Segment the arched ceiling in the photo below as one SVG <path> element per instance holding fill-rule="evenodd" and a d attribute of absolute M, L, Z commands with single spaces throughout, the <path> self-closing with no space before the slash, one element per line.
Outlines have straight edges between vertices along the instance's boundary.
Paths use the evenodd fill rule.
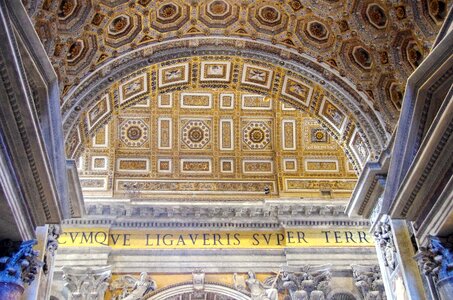
<path fill-rule="evenodd" d="M 72 144 L 68 151 L 76 153 L 80 181 L 86 199 L 113 198 L 155 199 L 214 200 L 250 200 L 267 198 L 298 197 L 324 199 L 348 199 L 357 181 L 354 164 L 361 164 L 367 159 L 359 152 L 347 157 L 334 132 L 322 126 L 316 117 L 285 102 L 268 97 L 258 90 L 200 87 L 181 89 L 171 83 L 184 81 L 188 61 L 157 69 L 154 65 L 115 83 L 100 96 L 96 105 L 84 114 L 85 119 L 74 135 L 81 136 L 84 129 L 92 134 L 84 134 L 84 147 Z M 232 74 L 225 70 L 237 68 L 226 61 L 218 61 L 202 64 L 207 68 L 206 76 L 222 81 Z M 319 91 L 305 87 L 298 77 L 287 81 L 289 96 L 310 98 Z M 321 114 L 326 113 L 326 118 L 337 115 L 332 121 L 350 123 L 347 115 L 343 115 L 330 98 L 323 97 Z M 155 97 L 151 96 L 147 76 L 153 76 L 154 72 L 169 73 L 168 80 L 159 81 L 157 85 L 167 88 Z M 368 156 L 368 151 L 357 130 L 351 129 L 349 149 L 363 151 L 363 155 Z M 269 74 L 263 77 L 256 75 L 254 84 L 266 84 Z M 246 71 L 257 75 L 255 69 Z M 71 147 L 81 147 L 80 152 Z M 263 193 L 269 187 L 269 194 Z"/>
<path fill-rule="evenodd" d="M 380 119 L 385 131 L 392 132 L 397 120 L 405 81 L 426 55 L 451 3 L 443 0 L 432 0 L 392 2 L 375 0 L 353 1 L 329 0 L 246 1 L 224 0 L 190 1 L 169 0 L 161 1 L 139 0 L 135 1 L 115 0 L 83 1 L 78 0 L 22 0 L 34 21 L 36 29 L 60 79 L 62 95 L 63 113 L 66 119 L 71 110 L 81 109 L 77 95 L 97 78 L 106 76 L 119 65 L 141 57 L 150 57 L 157 51 L 176 47 L 195 48 L 214 43 L 220 48 L 253 49 L 279 56 L 284 60 L 293 61 L 324 74 L 324 80 L 330 81 L 335 77 L 356 92 L 356 100 L 368 103 L 369 118 Z"/>
<path fill-rule="evenodd" d="M 269 197 L 321 197 L 326 193 L 335 198 L 347 198 L 353 189 L 358 175 L 366 161 L 375 159 L 386 146 L 397 121 L 406 79 L 425 57 L 451 3 L 442 0 L 400 1 L 358 0 L 354 1 L 318 0 L 253 1 L 217 0 L 192 1 L 172 0 L 155 1 L 96 0 L 23 0 L 59 78 L 61 93 L 61 109 L 68 157 L 77 159 L 84 196 L 92 197 L 130 197 L 136 188 L 148 198 L 165 196 L 177 198 L 188 193 L 214 198 L 262 198 L 264 189 L 269 188 Z"/>

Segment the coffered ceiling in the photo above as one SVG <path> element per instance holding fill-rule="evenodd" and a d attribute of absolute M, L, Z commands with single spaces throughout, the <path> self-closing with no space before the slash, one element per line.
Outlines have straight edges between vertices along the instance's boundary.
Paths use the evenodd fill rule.
<path fill-rule="evenodd" d="M 392 132 L 397 120 L 406 79 L 425 57 L 450 5 L 446 0 L 399 1 L 357 0 L 351 1 L 329 0 L 242 1 L 226 0 L 188 1 L 171 0 L 159 1 L 139 0 L 135 1 L 115 0 L 22 0 L 33 19 L 37 31 L 60 79 L 62 102 L 66 102 L 89 76 L 132 52 L 136 55 L 149 55 L 149 53 L 136 51 L 168 41 L 174 41 L 174 46 L 182 47 L 176 42 L 191 39 L 193 48 L 204 44 L 203 39 L 216 38 L 215 42 L 220 49 L 225 43 L 236 48 L 251 47 L 245 42 L 255 41 L 254 48 L 277 54 L 306 65 L 311 64 L 323 69 L 328 80 L 334 75 L 351 84 L 361 97 L 369 101 L 370 108 L 381 116 L 386 130 Z"/>
<path fill-rule="evenodd" d="M 148 197 L 194 193 L 219 197 L 227 191 L 236 191 L 228 197 L 261 197 L 268 187 L 270 196 L 321 197 L 325 191 L 331 197 L 348 198 L 364 163 L 376 158 L 386 146 L 397 122 L 406 80 L 427 54 L 450 5 L 447 1 L 428 0 L 391 2 L 387 1 L 284 0 L 278 1 L 250 1 L 220 0 L 190 1 L 168 0 L 161 1 L 87 0 L 23 0 L 58 76 L 61 90 L 61 108 L 67 155 L 78 161 L 80 176 L 85 195 L 96 197 L 127 197 L 132 184 Z"/>
<path fill-rule="evenodd" d="M 332 93 L 299 74 L 255 60 L 224 56 L 204 56 L 168 61 L 146 67 L 114 82 L 97 97 L 94 106 L 81 112 L 82 118 L 68 136 L 67 155 L 78 160 L 80 179 L 86 197 L 131 197 L 133 184 L 146 199 L 154 197 L 186 198 L 189 192 L 195 197 L 226 198 L 244 197 L 251 198 L 263 198 L 265 189 L 269 189 L 267 197 L 281 196 L 320 198 L 324 193 L 329 197 L 348 198 L 356 183 L 356 175 L 374 150 L 369 145 L 368 139 L 359 122 L 349 112 L 349 108 Z"/>

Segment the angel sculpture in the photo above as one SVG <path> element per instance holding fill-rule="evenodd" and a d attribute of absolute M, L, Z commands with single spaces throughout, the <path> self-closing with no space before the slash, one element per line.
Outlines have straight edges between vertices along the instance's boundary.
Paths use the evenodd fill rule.
<path fill-rule="evenodd" d="M 264 285 L 264 284 L 257 279 L 255 274 L 253 271 L 249 271 L 248 274 L 249 278 L 245 280 L 248 287 L 251 293 L 251 299 L 254 300 L 277 300 L 278 298 L 278 294 L 277 289 L 276 289 L 271 286 Z"/>
<path fill-rule="evenodd" d="M 135 277 L 128 275 L 123 276 L 122 278 L 112 283 L 111 288 L 112 290 L 121 289 L 121 293 L 114 299 L 119 300 L 139 300 L 145 295 L 152 291 L 156 290 L 157 286 L 154 280 L 149 278 L 146 272 L 142 272 L 140 275 L 140 279 L 137 280 Z"/>

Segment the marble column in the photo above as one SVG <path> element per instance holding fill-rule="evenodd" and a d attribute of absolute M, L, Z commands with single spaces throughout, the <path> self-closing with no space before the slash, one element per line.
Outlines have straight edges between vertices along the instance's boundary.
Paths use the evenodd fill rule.
<path fill-rule="evenodd" d="M 21 299 L 23 293 L 26 285 L 28 285 L 34 280 L 36 275 L 43 264 L 37 259 L 38 252 L 33 249 L 33 247 L 37 242 L 33 240 L 22 242 L 14 242 L 10 240 L 2 240 L 0 243 L 0 291 L 1 299 L 10 300 L 17 300 Z"/>
<path fill-rule="evenodd" d="M 65 282 L 65 286 L 70 292 L 73 300 L 103 300 L 105 292 L 109 285 L 108 281 L 111 279 L 111 266 L 93 267 L 69 267 L 65 266 L 63 269 L 63 278 Z"/>

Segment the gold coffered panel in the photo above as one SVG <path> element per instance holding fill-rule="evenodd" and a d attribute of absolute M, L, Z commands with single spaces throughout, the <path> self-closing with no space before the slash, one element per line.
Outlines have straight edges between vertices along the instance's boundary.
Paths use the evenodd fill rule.
<path fill-rule="evenodd" d="M 345 198 L 351 194 L 357 178 L 353 168 L 357 158 L 351 161 L 343 150 L 357 147 L 353 153 L 359 157 L 369 154 L 371 150 L 359 148 L 364 143 L 358 131 L 346 130 L 344 124 L 354 122 L 332 95 L 312 97 L 317 85 L 293 73 L 287 77 L 283 69 L 269 69 L 265 65 L 239 59 L 230 60 L 213 57 L 192 59 L 173 64 L 153 65 L 112 84 L 84 114 L 85 118 L 77 127 L 76 134 L 82 141 L 77 147 L 68 144 L 67 152 L 77 158 L 84 195 L 93 196 L 130 197 L 130 185 L 134 183 L 142 198 L 166 197 L 170 198 L 187 198 L 187 194 L 198 198 L 221 199 L 260 199 L 267 197 Z M 192 71 L 196 69 L 202 73 L 195 78 Z M 267 187 L 271 193 L 264 194 Z"/>

